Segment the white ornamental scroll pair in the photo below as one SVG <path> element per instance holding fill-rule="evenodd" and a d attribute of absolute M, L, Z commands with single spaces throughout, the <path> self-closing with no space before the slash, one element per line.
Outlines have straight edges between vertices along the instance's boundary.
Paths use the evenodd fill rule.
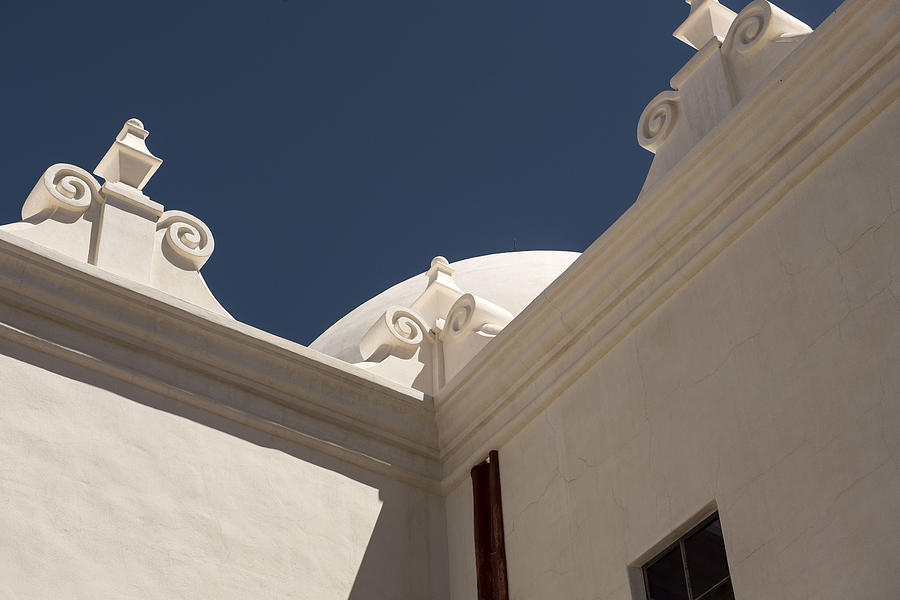
<path fill-rule="evenodd" d="M 360 351 L 365 360 L 360 366 L 402 384 L 433 395 L 460 371 L 513 317 L 509 311 L 475 295 L 463 292 L 452 279 L 453 270 L 443 257 L 435 257 L 428 273 L 428 286 L 411 307 L 390 306 L 370 328 L 360 341 Z"/>
<path fill-rule="evenodd" d="M 104 201 L 100 183 L 83 169 L 70 164 L 58 163 L 48 168 L 28 196 L 22 210 L 22 221 L 37 224 L 52 218 L 61 223 L 72 223 L 83 217 L 93 207 L 99 209 Z M 162 213 L 156 226 L 157 230 L 164 230 L 165 255 L 169 249 L 170 261 L 184 268 L 199 270 L 212 253 L 214 246 L 212 233 L 202 221 L 182 211 L 173 210 Z"/>
<path fill-rule="evenodd" d="M 693 0 L 690 16 L 674 35 L 699 51 L 670 81 L 674 89 L 659 93 L 642 112 L 637 129 L 639 145 L 656 154 L 645 184 L 645 188 L 663 175 L 742 100 L 752 94 L 764 80 L 812 31 L 808 26 L 766 0 L 754 0 L 737 15 L 715 0 Z"/>
<path fill-rule="evenodd" d="M 182 211 L 164 211 L 162 206 L 143 194 L 142 190 L 162 161 L 150 153 L 145 142 L 148 133 L 138 119 L 131 119 L 125 125 L 114 143 L 94 172 L 107 180 L 103 184 L 82 168 L 65 163 L 54 164 L 45 171 L 28 196 L 22 208 L 22 221 L 0 227 L 0 231 L 5 231 L 76 260 L 95 266 L 138 283 L 151 286 L 169 294 L 224 315 L 228 314 L 210 293 L 199 271 L 212 253 L 214 246 L 213 234 L 202 221 Z"/>
<path fill-rule="evenodd" d="M 366 334 L 360 344 L 360 351 L 367 361 L 380 360 L 390 353 L 411 356 L 423 342 L 445 342 L 471 333 L 486 338 L 495 337 L 502 329 L 502 324 L 487 321 L 493 319 L 501 322 L 506 320 L 506 314 L 486 308 L 486 300 L 479 303 L 474 295 L 467 293 L 458 298 L 445 318 L 437 320 L 438 328 L 433 331 L 426 318 L 410 308 L 391 306 Z M 492 308 L 500 308 L 493 305 L 488 305 Z"/>

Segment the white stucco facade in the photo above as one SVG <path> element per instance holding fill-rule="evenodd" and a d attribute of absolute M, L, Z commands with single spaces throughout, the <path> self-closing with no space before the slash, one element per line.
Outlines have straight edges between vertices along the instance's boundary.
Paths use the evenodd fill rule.
<path fill-rule="evenodd" d="M 493 450 L 499 452 L 509 598 L 646 599 L 640 567 L 710 514 L 719 513 L 735 596 L 741 599 L 900 598 L 900 223 L 900 4 L 895 0 L 848 0 L 814 31 L 768 2 L 756 0 L 736 15 L 714 0 L 696 1 L 675 34 L 698 52 L 648 106 L 637 125 L 638 143 L 657 155 L 634 206 L 582 253 L 512 253 L 453 262 L 437 257 L 427 271 L 380 294 L 339 321 L 307 348 L 237 322 L 218 304 L 199 272 L 214 250 L 212 232 L 197 217 L 164 208 L 143 191 L 162 161 L 151 153 L 143 123 L 129 120 L 92 175 L 73 164 L 52 165 L 24 201 L 23 222 L 0 227 L 0 465 L 0 598 L 303 598 L 472 600 L 477 598 L 471 470 Z"/>

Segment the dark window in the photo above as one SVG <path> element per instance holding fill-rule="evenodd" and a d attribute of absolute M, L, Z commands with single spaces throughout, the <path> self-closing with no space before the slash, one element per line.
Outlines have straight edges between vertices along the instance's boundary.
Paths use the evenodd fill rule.
<path fill-rule="evenodd" d="M 734 600 L 719 516 L 715 514 L 673 544 L 644 566 L 643 571 L 648 600 Z"/>

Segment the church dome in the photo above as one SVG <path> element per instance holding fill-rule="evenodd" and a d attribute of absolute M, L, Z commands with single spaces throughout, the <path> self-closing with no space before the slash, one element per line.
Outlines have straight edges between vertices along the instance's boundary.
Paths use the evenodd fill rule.
<path fill-rule="evenodd" d="M 521 251 L 487 255 L 467 259 L 452 263 L 454 281 L 464 290 L 484 298 L 508 311 L 515 317 L 581 254 L 575 252 L 557 251 Z M 310 344 L 310 348 L 351 363 L 363 362 L 359 346 L 364 335 L 386 310 L 392 306 L 410 306 L 424 291 L 428 283 L 427 275 L 423 272 L 391 287 L 358 307 L 335 323 Z"/>

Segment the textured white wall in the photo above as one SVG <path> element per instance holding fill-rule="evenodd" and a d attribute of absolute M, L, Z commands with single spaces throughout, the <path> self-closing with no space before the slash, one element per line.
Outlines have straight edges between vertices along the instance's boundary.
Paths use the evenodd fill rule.
<path fill-rule="evenodd" d="M 499 451 L 511 596 L 517 600 L 556 598 L 631 599 L 627 567 L 649 559 L 672 535 L 715 502 L 720 512 L 736 595 L 743 600 L 821 598 L 900 598 L 900 472 L 900 169 L 900 107 L 897 102 L 819 167 L 754 226 L 593 367 Z M 474 566 L 467 536 L 450 537 L 452 576 L 468 582 Z M 460 515 L 463 482 L 448 499 L 448 518 L 470 527 L 470 512 Z M 468 586 L 453 586 L 453 599 L 472 599 Z"/>
<path fill-rule="evenodd" d="M 446 589 L 443 507 L 434 496 L 270 439 L 259 438 L 123 385 L 79 372 L 55 361 L 5 346 L 0 357 L 0 441 L 0 598 L 300 598 L 307 599 L 442 598 Z"/>
<path fill-rule="evenodd" d="M 467 481 L 451 492 L 446 498 L 447 532 L 448 536 L 450 597 L 456 599 L 473 599 L 477 597 L 477 586 L 475 568 L 474 546 L 473 495 L 470 481 Z"/>

